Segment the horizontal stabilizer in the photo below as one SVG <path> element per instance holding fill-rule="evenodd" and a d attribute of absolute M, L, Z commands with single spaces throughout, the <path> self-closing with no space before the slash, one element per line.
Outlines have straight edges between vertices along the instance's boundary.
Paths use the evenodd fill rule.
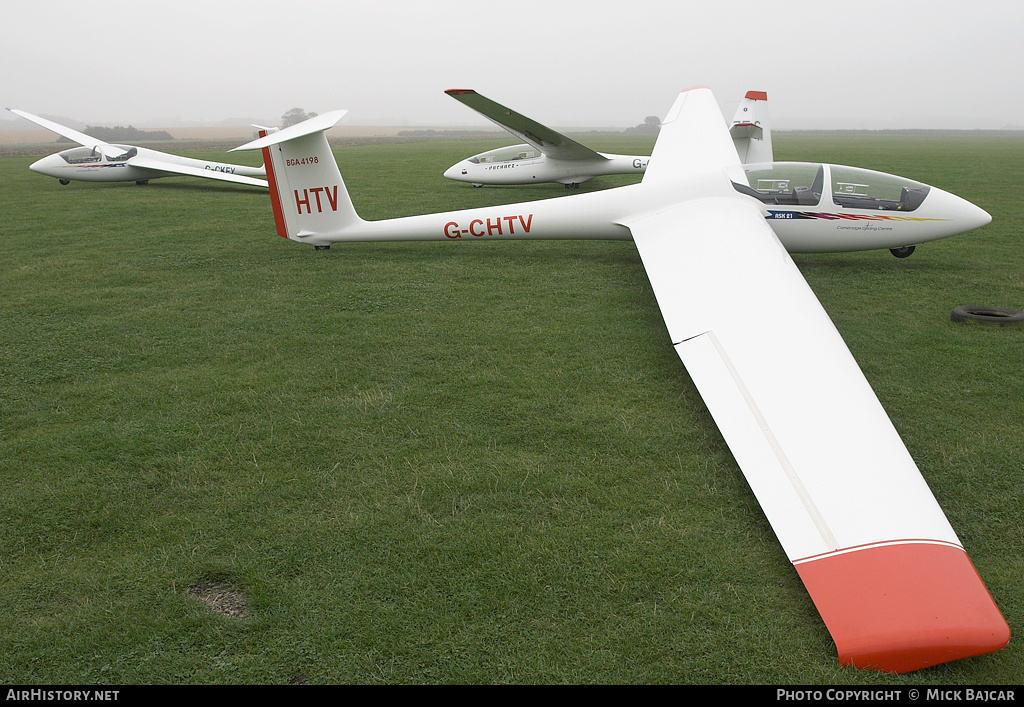
<path fill-rule="evenodd" d="M 278 144 L 316 133 L 325 131 L 335 126 L 348 111 L 344 110 L 337 110 L 315 116 L 297 124 L 287 127 L 228 151 L 241 151 L 262 149 L 271 145 Z"/>
<path fill-rule="evenodd" d="M 763 139 L 763 129 L 759 126 L 749 123 L 734 123 L 730 129 L 730 135 L 735 139 Z"/>

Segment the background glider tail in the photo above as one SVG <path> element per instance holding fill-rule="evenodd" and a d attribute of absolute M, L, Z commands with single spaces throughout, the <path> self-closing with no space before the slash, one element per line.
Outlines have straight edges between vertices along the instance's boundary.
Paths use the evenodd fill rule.
<path fill-rule="evenodd" d="M 742 99 L 732 120 L 730 131 L 742 163 L 774 162 L 773 150 L 766 93 L 759 91 L 748 91 Z"/>
<path fill-rule="evenodd" d="M 362 222 L 354 208 L 325 134 L 347 111 L 333 111 L 276 132 L 260 129 L 260 138 L 232 150 L 263 150 L 276 227 L 279 235 L 317 245 L 316 236 L 339 233 L 349 226 Z"/>

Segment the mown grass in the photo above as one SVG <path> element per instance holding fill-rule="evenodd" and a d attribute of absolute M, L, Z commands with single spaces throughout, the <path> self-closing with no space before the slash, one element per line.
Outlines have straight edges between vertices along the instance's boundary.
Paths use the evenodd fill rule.
<path fill-rule="evenodd" d="M 838 668 L 831 640 L 669 343 L 641 264 L 631 243 L 560 242 L 345 244 L 320 253 L 276 237 L 265 192 L 179 179 L 136 185 L 59 185 L 26 170 L 31 158 L 0 158 L 0 482 L 0 672 L 7 683 L 776 683 L 947 684 L 1020 683 L 1024 657 L 1016 641 L 999 653 L 898 677 Z M 1020 364 L 1024 331 L 955 325 L 948 314 L 959 303 L 1024 308 L 1018 168 L 1023 141 L 1005 139 L 776 137 L 779 159 L 824 159 L 896 172 L 964 195 L 993 213 L 995 223 L 972 234 L 923 246 L 907 261 L 879 252 L 795 258 L 870 379 L 1014 632 L 1024 623 L 1024 584 L 1021 580 L 1024 383 Z M 564 195 L 558 185 L 474 189 L 439 176 L 450 163 L 504 141 L 344 146 L 335 150 L 357 207 L 366 219 Z M 218 614 L 192 595 L 206 585 L 235 591 L 248 609 L 244 616 Z M 651 140 L 594 138 L 598 150 L 644 153 Z M 626 182 L 621 178 L 591 181 L 588 191 Z"/>

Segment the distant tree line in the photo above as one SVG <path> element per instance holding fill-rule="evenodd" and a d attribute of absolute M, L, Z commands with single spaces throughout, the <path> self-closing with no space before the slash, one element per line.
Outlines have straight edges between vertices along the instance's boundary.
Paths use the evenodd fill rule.
<path fill-rule="evenodd" d="M 143 131 L 130 126 L 125 127 L 117 126 L 112 128 L 95 126 L 88 126 L 82 131 L 86 134 L 107 142 L 167 141 L 175 139 L 167 131 Z M 61 136 L 56 142 L 75 142 Z"/>
<path fill-rule="evenodd" d="M 397 136 L 402 137 L 462 137 L 485 138 L 494 137 L 497 133 L 493 130 L 458 129 L 446 130 L 424 129 L 409 129 L 397 131 Z"/>

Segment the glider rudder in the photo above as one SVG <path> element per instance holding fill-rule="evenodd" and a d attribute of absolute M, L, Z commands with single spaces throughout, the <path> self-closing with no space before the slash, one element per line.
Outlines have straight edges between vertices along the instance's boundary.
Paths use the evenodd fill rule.
<path fill-rule="evenodd" d="M 260 138 L 233 150 L 262 150 L 269 182 L 276 228 L 279 235 L 321 247 L 328 245 L 318 237 L 341 232 L 348 226 L 362 222 L 353 206 L 324 131 L 333 127 L 347 111 L 333 111 L 276 132 L 260 131 Z"/>

